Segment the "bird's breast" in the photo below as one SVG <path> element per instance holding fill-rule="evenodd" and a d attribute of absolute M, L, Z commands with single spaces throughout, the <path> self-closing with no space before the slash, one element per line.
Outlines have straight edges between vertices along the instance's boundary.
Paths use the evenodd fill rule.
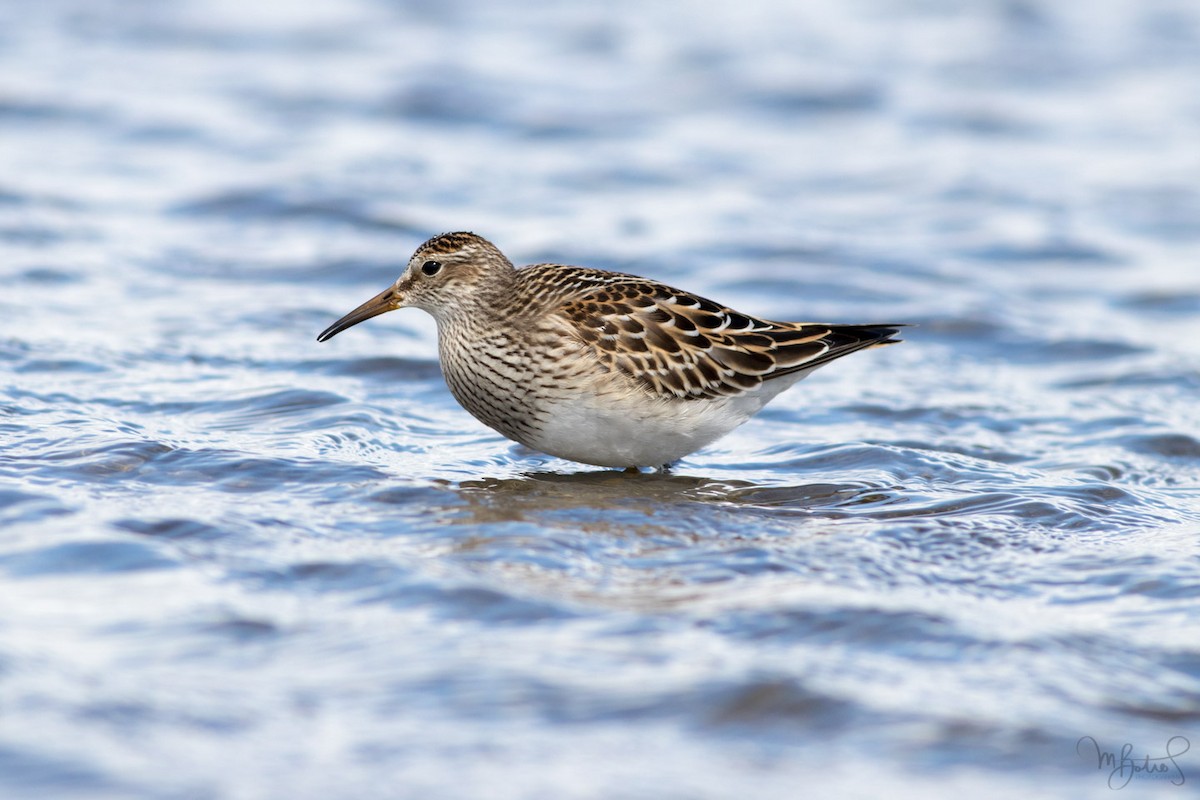
<path fill-rule="evenodd" d="M 574 341 L 560 337 L 537 338 L 536 330 L 517 338 L 512 333 L 486 332 L 469 336 L 441 330 L 439 344 L 443 374 L 454 397 L 474 417 L 509 438 L 550 455 L 602 466 L 657 466 L 674 461 L 710 443 L 745 421 L 790 380 L 735 397 L 685 399 L 652 395 L 642 384 L 598 361 L 592 352 Z"/>

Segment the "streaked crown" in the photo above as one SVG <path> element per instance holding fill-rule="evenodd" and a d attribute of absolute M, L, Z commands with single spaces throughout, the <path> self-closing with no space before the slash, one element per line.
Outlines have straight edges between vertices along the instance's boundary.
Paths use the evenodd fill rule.
<path fill-rule="evenodd" d="M 515 271 L 512 264 L 494 244 L 470 232 L 452 232 L 433 237 L 420 246 L 410 259 L 404 272 L 397 281 L 394 288 L 402 306 L 411 306 L 423 309 L 439 320 L 445 319 L 463 309 L 477 306 L 503 294 L 509 289 Z"/>

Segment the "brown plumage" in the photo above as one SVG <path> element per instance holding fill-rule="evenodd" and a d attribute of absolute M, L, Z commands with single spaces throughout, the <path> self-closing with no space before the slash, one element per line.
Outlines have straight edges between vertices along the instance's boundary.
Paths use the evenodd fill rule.
<path fill-rule="evenodd" d="M 416 251 L 404 273 L 391 288 L 351 312 L 320 335 L 321 342 L 371 316 L 408 305 L 425 309 L 437 319 L 443 372 L 456 399 L 477 418 L 511 438 L 553 455 L 605 466 L 656 466 L 670 463 L 736 428 L 778 393 L 820 366 L 859 350 L 895 342 L 899 324 L 857 325 L 775 322 L 753 317 L 659 282 L 615 272 L 555 264 L 539 264 L 517 270 L 493 244 L 471 233 L 450 233 L 429 240 Z"/>

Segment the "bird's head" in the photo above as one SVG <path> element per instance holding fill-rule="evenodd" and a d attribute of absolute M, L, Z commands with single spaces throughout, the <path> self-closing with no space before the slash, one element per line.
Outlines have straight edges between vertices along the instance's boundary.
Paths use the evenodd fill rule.
<path fill-rule="evenodd" d="M 324 342 L 344 330 L 375 316 L 404 307 L 417 307 L 430 313 L 440 324 L 464 313 L 471 313 L 472 308 L 491 301 L 492 297 L 506 288 L 514 271 L 513 265 L 492 243 L 470 232 L 454 232 L 433 237 L 418 248 L 395 283 L 341 318 L 319 335 L 318 341 Z"/>

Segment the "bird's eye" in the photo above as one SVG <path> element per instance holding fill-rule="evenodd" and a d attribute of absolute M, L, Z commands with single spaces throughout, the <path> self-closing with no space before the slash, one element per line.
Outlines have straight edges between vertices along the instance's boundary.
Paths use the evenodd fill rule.
<path fill-rule="evenodd" d="M 421 267 L 421 271 L 427 276 L 434 276 L 442 269 L 442 263 L 435 261 L 425 261 Z"/>

